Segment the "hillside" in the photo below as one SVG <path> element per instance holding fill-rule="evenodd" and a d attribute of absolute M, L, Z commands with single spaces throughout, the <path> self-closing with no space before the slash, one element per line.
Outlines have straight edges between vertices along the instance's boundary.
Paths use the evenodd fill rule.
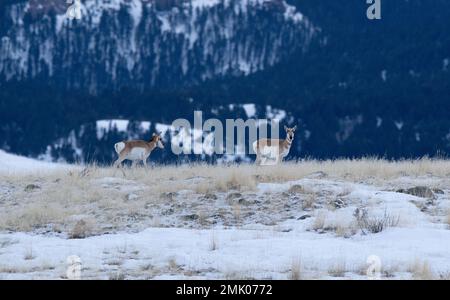
<path fill-rule="evenodd" d="M 39 7 L 40 0 L 34 0 L 27 6 L 25 1 L 11 1 L 1 10 L 0 33 L 2 37 L 0 56 L 0 148 L 10 152 L 35 157 L 45 155 L 57 160 L 109 163 L 115 158 L 111 146 L 119 140 L 135 137 L 146 138 L 156 129 L 155 124 L 169 124 L 176 118 L 191 118 L 195 109 L 203 110 L 205 118 L 247 118 L 242 104 L 252 104 L 256 107 L 252 118 L 269 118 L 268 107 L 286 112 L 282 123 L 300 126 L 289 159 L 309 157 L 320 158 L 376 156 L 390 158 L 413 158 L 425 156 L 447 156 L 450 148 L 450 77 L 449 54 L 450 3 L 443 0 L 430 2 L 425 0 L 391 1 L 383 5 L 383 19 L 377 23 L 366 19 L 364 1 L 355 0 L 345 1 L 226 1 L 227 5 L 214 1 L 152 1 L 140 10 L 136 1 L 112 1 L 110 5 L 92 6 L 94 1 L 85 1 L 89 7 L 84 22 L 62 20 L 63 8 L 51 5 Z M 99 120 L 129 120 L 127 131 L 111 130 L 99 140 L 95 126 Z M 158 161 L 171 162 L 204 159 L 215 161 L 216 157 L 177 157 L 167 153 L 155 156 Z M 143 133 L 134 127 L 142 122 L 151 122 L 150 128 Z M 230 104 L 240 108 L 230 110 Z"/>
<path fill-rule="evenodd" d="M 75 255 L 82 265 L 81 279 L 366 279 L 370 277 L 385 279 L 449 279 L 450 263 L 447 253 L 450 246 L 449 161 L 425 160 L 390 162 L 378 160 L 307 161 L 260 168 L 251 165 L 215 166 L 200 165 L 166 166 L 149 169 L 125 169 L 123 173 L 114 169 L 90 166 L 83 170 L 67 171 L 56 170 L 17 176 L 0 171 L 0 279 L 65 279 Z"/>
<path fill-rule="evenodd" d="M 0 172 L 5 173 L 12 173 L 10 174 L 27 172 L 53 170 L 62 169 L 68 166 L 67 165 L 51 163 L 28 158 L 7 153 L 1 150 L 0 151 Z"/>

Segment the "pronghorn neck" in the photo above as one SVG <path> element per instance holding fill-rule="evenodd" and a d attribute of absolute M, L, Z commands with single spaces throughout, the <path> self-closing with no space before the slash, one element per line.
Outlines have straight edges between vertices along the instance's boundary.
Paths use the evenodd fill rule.
<path fill-rule="evenodd" d="M 152 148 L 152 149 L 156 147 L 157 143 L 157 141 L 152 138 L 149 142 L 146 143 Z"/>
<path fill-rule="evenodd" d="M 289 135 L 287 135 L 284 142 L 287 147 L 290 147 L 292 143 L 293 139 L 291 139 L 290 140 Z"/>

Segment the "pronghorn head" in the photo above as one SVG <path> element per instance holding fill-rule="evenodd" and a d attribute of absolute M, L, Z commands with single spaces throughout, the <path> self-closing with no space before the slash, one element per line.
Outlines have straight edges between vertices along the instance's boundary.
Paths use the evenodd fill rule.
<path fill-rule="evenodd" d="M 289 142 L 292 142 L 293 141 L 295 132 L 297 128 L 297 126 L 295 126 L 291 128 L 290 128 L 286 126 L 284 126 L 285 132 L 286 130 L 287 137 L 286 137 Z"/>
<path fill-rule="evenodd" d="M 152 137 L 152 138 L 151 142 L 152 141 L 156 142 L 156 146 L 161 149 L 164 149 L 164 145 L 162 141 L 161 134 L 161 133 L 156 134 L 155 132 Z"/>

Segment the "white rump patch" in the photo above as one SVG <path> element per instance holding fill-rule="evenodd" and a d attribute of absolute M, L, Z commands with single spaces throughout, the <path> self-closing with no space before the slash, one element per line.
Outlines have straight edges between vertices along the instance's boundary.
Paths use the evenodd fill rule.
<path fill-rule="evenodd" d="M 119 155 L 125 147 L 125 143 L 123 142 L 118 142 L 120 143 L 116 143 L 115 146 L 115 150 Z"/>

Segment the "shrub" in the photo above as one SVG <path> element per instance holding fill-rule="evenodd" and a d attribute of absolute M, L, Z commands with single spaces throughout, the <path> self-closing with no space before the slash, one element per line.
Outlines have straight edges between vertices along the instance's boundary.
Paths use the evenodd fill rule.
<path fill-rule="evenodd" d="M 383 216 L 375 216 L 369 217 L 368 211 L 364 208 L 356 208 L 354 215 L 356 217 L 357 223 L 363 234 L 367 234 L 367 232 L 374 233 L 378 233 L 389 227 L 394 227 L 398 225 L 399 221 L 399 216 L 395 217 L 387 213 L 385 209 Z"/>

